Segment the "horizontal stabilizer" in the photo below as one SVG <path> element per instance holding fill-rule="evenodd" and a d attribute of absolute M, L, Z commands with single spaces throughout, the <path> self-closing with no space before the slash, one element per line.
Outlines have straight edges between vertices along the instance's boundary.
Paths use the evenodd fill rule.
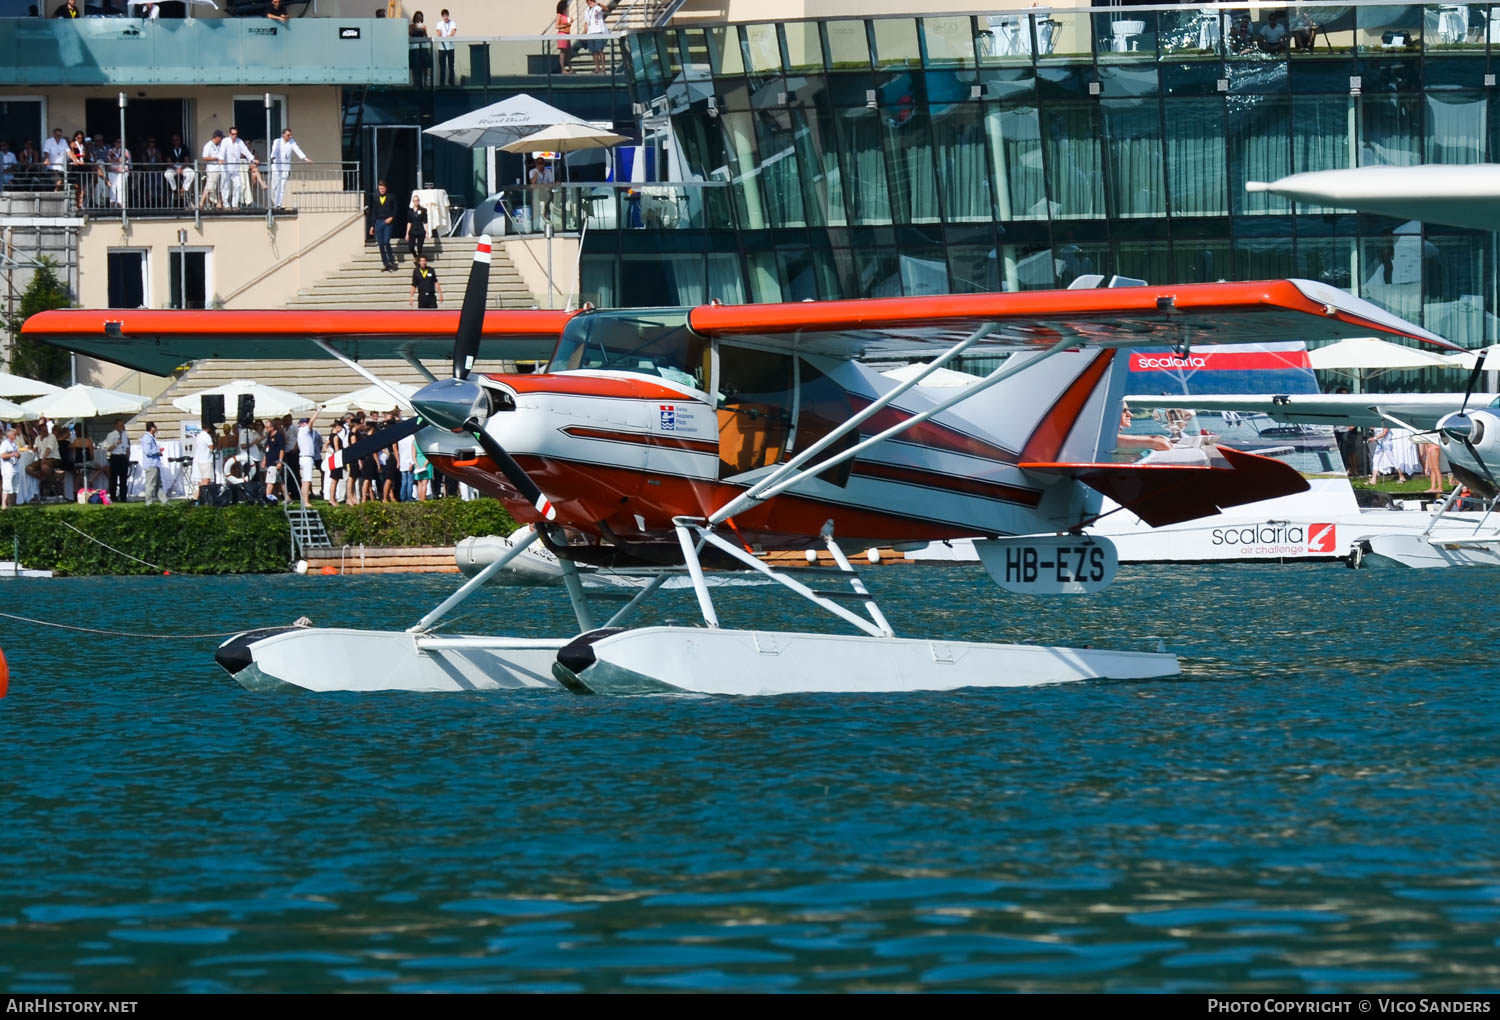
<path fill-rule="evenodd" d="M 1310 488 L 1306 480 L 1294 469 L 1280 461 L 1219 446 L 1212 457 L 1205 456 L 1196 463 L 1179 463 L 1148 460 L 1134 463 L 1093 463 L 1021 462 L 1020 468 L 1072 477 L 1116 501 L 1151 526 L 1156 527 L 1209 516 L 1229 507 L 1302 492 Z"/>

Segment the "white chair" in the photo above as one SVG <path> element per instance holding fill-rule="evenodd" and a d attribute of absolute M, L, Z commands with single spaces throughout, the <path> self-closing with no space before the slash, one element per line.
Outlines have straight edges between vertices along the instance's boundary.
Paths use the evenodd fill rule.
<path fill-rule="evenodd" d="M 1114 36 L 1114 52 L 1125 52 L 1137 49 L 1137 45 L 1132 41 L 1132 37 L 1137 36 L 1144 32 L 1145 24 L 1143 20 L 1123 20 L 1112 22 L 1111 26 Z"/>

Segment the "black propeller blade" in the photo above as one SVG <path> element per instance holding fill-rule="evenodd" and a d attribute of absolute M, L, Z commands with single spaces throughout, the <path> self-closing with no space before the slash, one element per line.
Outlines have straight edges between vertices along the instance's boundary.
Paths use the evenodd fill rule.
<path fill-rule="evenodd" d="M 1472 371 L 1466 388 L 1462 405 L 1459 414 L 1465 414 L 1469 400 L 1481 375 L 1486 357 L 1484 353 L 1480 352 L 1476 359 L 1476 363 Z"/>
<path fill-rule="evenodd" d="M 400 440 L 419 431 L 425 424 L 420 416 L 406 419 L 378 431 L 372 435 L 341 450 L 332 451 L 326 459 L 326 470 L 331 472 L 360 459 L 376 453 L 380 450 L 392 446 Z"/>
<path fill-rule="evenodd" d="M 413 431 L 424 421 L 450 431 L 471 433 L 507 479 L 547 521 L 555 519 L 557 510 L 536 484 L 485 428 L 493 409 L 491 395 L 469 376 L 479 350 L 488 295 L 491 252 L 490 238 L 487 234 L 478 240 L 466 290 L 453 352 L 453 378 L 431 382 L 412 396 L 412 405 L 421 417 Z M 389 445 L 390 440 L 380 443 L 391 429 L 351 448 L 357 457 L 365 444 Z"/>
<path fill-rule="evenodd" d="M 491 258 L 491 241 L 487 234 L 478 239 L 466 288 L 453 354 L 453 379 L 466 380 L 478 355 L 487 300 Z"/>

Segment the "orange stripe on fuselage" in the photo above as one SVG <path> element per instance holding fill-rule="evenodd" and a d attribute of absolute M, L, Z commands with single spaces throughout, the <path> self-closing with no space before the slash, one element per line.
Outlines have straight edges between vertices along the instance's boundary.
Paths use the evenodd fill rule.
<path fill-rule="evenodd" d="M 680 391 L 637 377 L 602 377 L 567 374 L 534 374 L 524 375 L 495 373 L 485 376 L 491 380 L 503 384 L 517 393 L 546 393 L 581 396 L 661 400 L 679 403 L 704 402 L 699 398 L 686 395 Z"/>

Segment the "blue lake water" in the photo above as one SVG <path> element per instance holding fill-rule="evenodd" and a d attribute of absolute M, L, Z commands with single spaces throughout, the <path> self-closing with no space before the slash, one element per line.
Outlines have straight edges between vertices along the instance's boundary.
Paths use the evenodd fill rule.
<path fill-rule="evenodd" d="M 212 664 L 213 643 L 70 635 L 0 620 L 12 691 L 0 704 L 0 988 L 10 992 L 438 990 L 1476 990 L 1500 987 L 1500 706 L 1493 635 L 1500 571 L 1356 573 L 1334 565 L 1127 568 L 1103 597 L 1042 600 L 1000 594 L 972 567 L 896 567 L 867 571 L 900 633 L 1150 648 L 1159 634 L 1184 658 L 1180 680 L 893 696 L 583 698 L 564 693 L 335 696 L 249 694 Z M 309 616 L 318 623 L 405 627 L 455 585 L 451 578 L 171 578 L 4 581 L 6 612 L 136 632 L 222 631 Z M 568 616 L 553 592 L 493 592 L 474 605 L 468 629 L 555 632 Z M 795 609 L 757 588 L 725 622 L 785 623 Z"/>

